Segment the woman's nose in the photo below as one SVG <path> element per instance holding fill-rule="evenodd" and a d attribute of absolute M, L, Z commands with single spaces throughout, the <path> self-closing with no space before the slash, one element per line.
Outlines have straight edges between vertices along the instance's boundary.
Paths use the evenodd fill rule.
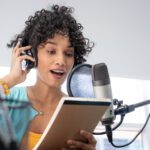
<path fill-rule="evenodd" d="M 63 54 L 59 54 L 58 56 L 57 54 L 56 60 L 56 64 L 63 66 L 65 65 L 65 56 Z"/>

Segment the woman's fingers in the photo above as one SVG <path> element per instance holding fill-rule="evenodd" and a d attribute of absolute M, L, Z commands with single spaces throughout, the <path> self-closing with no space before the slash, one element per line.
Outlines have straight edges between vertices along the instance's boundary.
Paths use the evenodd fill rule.
<path fill-rule="evenodd" d="M 83 142 L 71 140 L 68 140 L 67 143 L 69 146 L 69 148 L 73 148 L 71 149 L 76 148 L 81 148 L 82 150 L 87 149 L 86 147 L 87 147 Z M 88 149 L 88 150 L 89 150 L 90 149 Z"/>
<path fill-rule="evenodd" d="M 32 47 L 30 46 L 26 46 L 24 47 L 16 48 L 13 52 L 14 55 L 16 56 L 20 56 L 22 52 L 23 54 L 24 52 L 24 51 L 28 50 Z"/>
<path fill-rule="evenodd" d="M 23 55 L 19 57 L 18 56 L 18 61 L 21 62 L 24 60 L 29 60 L 33 62 L 36 60 L 32 57 L 28 55 Z"/>
<path fill-rule="evenodd" d="M 13 51 L 17 51 L 15 50 L 18 49 L 20 47 L 21 43 L 21 41 L 18 41 L 16 45 L 13 50 Z"/>
<path fill-rule="evenodd" d="M 80 132 L 81 136 L 85 138 L 87 142 L 83 142 L 75 140 L 68 140 L 67 143 L 68 144 L 70 149 L 78 148 L 82 150 L 96 150 L 96 142 L 97 144 L 96 140 L 92 134 L 93 133 L 86 132 L 88 131 L 81 130 Z"/>
<path fill-rule="evenodd" d="M 79 141 L 69 140 L 68 140 L 67 144 L 68 144 L 70 149 L 77 149 L 78 148 L 82 150 L 97 150 L 94 148 L 96 147 L 90 144 L 87 144 Z"/>
<path fill-rule="evenodd" d="M 22 55 L 18 57 L 13 57 L 11 67 L 11 71 L 13 69 L 17 70 L 15 69 L 19 70 L 17 69 L 21 70 L 19 69 L 23 70 L 21 69 L 22 65 L 21 62 L 28 60 L 33 61 L 31 62 L 35 62 L 35 59 L 32 57 L 28 55 Z"/>
<path fill-rule="evenodd" d="M 80 134 L 87 139 L 90 144 L 95 145 L 96 145 L 97 142 L 92 133 L 85 131 L 86 130 L 82 130 L 81 129 Z"/>

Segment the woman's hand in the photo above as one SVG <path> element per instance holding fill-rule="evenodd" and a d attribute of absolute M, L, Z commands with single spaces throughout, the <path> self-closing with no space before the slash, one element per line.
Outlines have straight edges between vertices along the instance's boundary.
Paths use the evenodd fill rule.
<path fill-rule="evenodd" d="M 32 47 L 30 46 L 20 47 L 20 43 L 19 41 L 12 51 L 12 60 L 10 72 L 7 76 L 4 77 L 5 82 L 8 84 L 9 88 L 24 81 L 25 81 L 26 78 L 29 71 L 29 70 L 24 69 L 26 70 L 23 70 L 22 68 L 22 64 L 21 64 L 23 60 L 27 60 L 26 59 L 34 62 L 35 61 L 31 56 L 25 55 L 21 55 L 22 52 L 30 49 Z"/>
<path fill-rule="evenodd" d="M 78 150 L 76 149 L 83 150 L 96 150 L 96 145 L 97 141 L 96 140 L 92 134 L 93 133 L 86 132 L 88 131 L 81 130 L 80 133 L 80 135 L 84 137 L 86 140 L 87 138 L 87 141 L 89 142 L 85 143 L 78 141 L 72 140 L 68 140 L 67 143 L 69 147 L 69 149 L 61 149 L 64 150 L 69 150 L 73 149 Z"/>

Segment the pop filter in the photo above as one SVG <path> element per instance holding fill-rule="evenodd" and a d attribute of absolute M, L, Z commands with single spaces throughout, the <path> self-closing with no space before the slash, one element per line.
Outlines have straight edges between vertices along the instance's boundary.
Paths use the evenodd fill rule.
<path fill-rule="evenodd" d="M 95 97 L 94 94 L 92 82 L 92 65 L 88 64 L 80 64 L 73 68 L 68 77 L 67 82 L 67 91 L 69 96 L 76 97 L 84 97 L 93 98 Z"/>

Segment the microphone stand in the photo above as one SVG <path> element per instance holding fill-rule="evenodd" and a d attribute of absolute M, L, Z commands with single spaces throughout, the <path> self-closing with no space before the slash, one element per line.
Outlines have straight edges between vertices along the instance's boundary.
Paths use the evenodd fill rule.
<path fill-rule="evenodd" d="M 116 110 L 115 108 L 114 114 L 115 112 L 115 115 L 120 115 L 129 113 L 135 110 L 135 108 L 142 107 L 142 106 L 150 104 L 150 100 L 148 100 L 134 104 L 130 105 L 123 105 L 119 106 Z"/>
<path fill-rule="evenodd" d="M 135 108 L 141 107 L 146 105 L 150 104 L 150 100 L 148 100 L 134 104 L 130 105 L 121 105 L 117 108 L 116 108 L 114 112 L 116 116 L 117 115 L 119 115 L 123 116 L 121 115 L 125 116 L 125 114 L 129 113 L 135 110 Z M 107 137 L 109 142 L 113 145 L 112 146 L 119 148 L 120 148 L 130 145 L 134 140 L 135 142 L 135 140 L 144 129 L 146 126 L 149 120 L 150 116 L 150 113 L 147 118 L 145 123 L 144 124 L 144 125 L 134 138 L 128 143 L 123 145 L 115 145 L 113 142 L 113 136 L 111 127 L 111 123 L 110 125 L 108 124 L 105 125 Z"/>
<path fill-rule="evenodd" d="M 111 100 L 113 101 L 113 105 L 117 105 L 117 108 L 119 108 L 123 106 L 122 103 L 123 105 L 123 101 L 121 100 L 115 99 Z M 122 123 L 124 119 L 125 114 L 121 114 L 120 116 L 121 116 L 119 123 L 112 128 L 112 131 L 118 128 Z M 112 121 L 108 121 L 107 119 L 107 122 L 100 121 L 102 122 L 102 125 L 105 125 L 103 126 L 108 125 L 114 124 L 113 123 L 113 119 L 112 117 Z M 104 132 L 93 132 L 94 135 L 102 135 L 106 134 L 106 131 L 102 131 Z M 115 113 L 114 112 L 114 114 L 115 114 Z"/>

